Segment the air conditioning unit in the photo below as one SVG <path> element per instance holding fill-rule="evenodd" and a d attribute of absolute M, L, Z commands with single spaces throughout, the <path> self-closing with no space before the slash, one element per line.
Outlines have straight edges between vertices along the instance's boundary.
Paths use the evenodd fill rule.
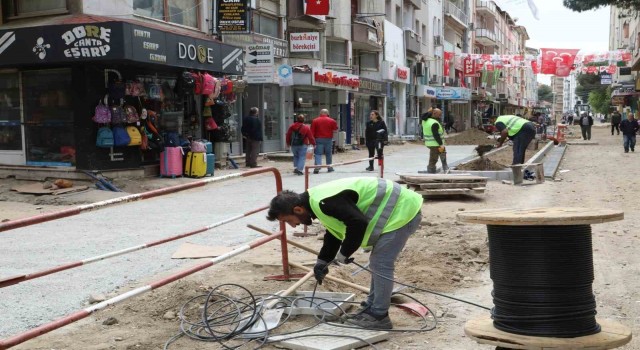
<path fill-rule="evenodd" d="M 420 77 L 421 77 L 425 76 L 426 72 L 426 64 L 423 62 L 417 62 L 415 68 L 415 76 Z"/>
<path fill-rule="evenodd" d="M 434 36 L 434 45 L 437 46 L 442 46 L 443 44 L 442 36 L 441 35 L 438 35 Z"/>

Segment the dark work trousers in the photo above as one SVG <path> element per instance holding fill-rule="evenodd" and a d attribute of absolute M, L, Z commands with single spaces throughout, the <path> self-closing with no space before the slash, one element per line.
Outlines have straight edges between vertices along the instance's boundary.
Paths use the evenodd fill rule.
<path fill-rule="evenodd" d="M 525 124 L 517 134 L 513 138 L 513 160 L 512 164 L 523 164 L 525 160 L 525 155 L 528 144 L 535 138 L 536 131 L 534 124 L 530 122 Z"/>
<path fill-rule="evenodd" d="M 590 140 L 591 138 L 591 131 L 592 125 L 580 125 L 583 139 L 586 140 Z"/>
<path fill-rule="evenodd" d="M 614 130 L 617 131 L 617 135 L 621 134 L 620 133 L 620 131 L 619 127 L 620 123 L 612 123 L 611 128 L 611 135 L 614 135 Z"/>
<path fill-rule="evenodd" d="M 377 143 L 373 145 L 367 144 L 368 152 L 369 156 L 367 157 L 371 158 L 373 157 L 377 149 L 377 159 L 381 159 L 383 155 L 383 146 L 381 143 Z M 375 160 L 369 160 L 369 167 L 373 169 L 374 161 Z"/>
<path fill-rule="evenodd" d="M 249 167 L 253 168 L 257 166 L 257 160 L 260 148 L 261 141 L 258 141 L 248 138 L 246 140 L 246 147 L 247 147 L 245 151 L 246 155 L 246 166 Z"/>

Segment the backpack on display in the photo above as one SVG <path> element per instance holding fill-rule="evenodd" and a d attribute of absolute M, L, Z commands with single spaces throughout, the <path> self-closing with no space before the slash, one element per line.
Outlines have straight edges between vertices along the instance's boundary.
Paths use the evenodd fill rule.
<path fill-rule="evenodd" d="M 203 77 L 200 73 L 196 72 L 191 74 L 194 80 L 194 93 L 197 95 L 202 94 L 203 84 Z"/>
<path fill-rule="evenodd" d="M 102 148 L 109 148 L 114 146 L 114 136 L 112 130 L 108 127 L 102 127 L 98 130 L 96 142 L 96 146 Z"/>
<path fill-rule="evenodd" d="M 203 142 L 199 140 L 193 140 L 192 142 L 191 140 L 190 146 L 191 152 L 198 153 L 205 153 L 207 152 L 207 148 L 204 142 Z"/>
<path fill-rule="evenodd" d="M 107 124 L 111 123 L 111 114 L 109 109 L 106 105 L 102 104 L 102 101 L 99 101 L 98 105 L 95 108 L 95 113 L 93 117 L 93 121 L 100 124 Z"/>
<path fill-rule="evenodd" d="M 142 136 L 140 132 L 137 127 L 133 126 L 126 126 L 126 131 L 130 139 L 129 144 L 128 142 L 127 146 L 141 146 L 142 144 Z"/>
<path fill-rule="evenodd" d="M 294 130 L 292 131 L 291 140 L 291 146 L 299 146 L 303 145 L 304 141 L 304 137 L 300 132 L 303 127 L 302 125 L 301 127 L 296 130 Z"/>
<path fill-rule="evenodd" d="M 217 123 L 216 122 L 213 117 L 207 117 L 205 120 L 205 129 L 208 131 L 212 131 L 217 129 L 218 127 Z"/>
<path fill-rule="evenodd" d="M 111 108 L 110 106 L 111 119 L 111 123 L 114 124 L 119 124 L 126 123 L 126 113 L 125 113 L 123 108 L 119 106 L 112 106 Z"/>
<path fill-rule="evenodd" d="M 192 95 L 194 92 L 195 84 L 195 80 L 192 74 L 188 71 L 184 71 L 181 75 L 181 76 L 179 84 L 180 88 L 180 92 L 185 95 Z"/>
<path fill-rule="evenodd" d="M 245 80 L 238 79 L 238 80 L 233 81 L 233 90 L 232 88 L 233 93 L 240 94 L 244 93 L 244 92 L 246 89 L 247 85 L 247 81 Z"/>
<path fill-rule="evenodd" d="M 215 89 L 216 81 L 214 77 L 208 73 L 204 73 L 202 76 L 203 83 L 202 88 L 201 94 L 204 95 L 209 95 L 213 93 Z"/>
<path fill-rule="evenodd" d="M 139 117 L 136 108 L 130 105 L 125 105 L 124 108 L 126 115 L 126 122 L 129 123 L 134 123 L 138 122 L 140 118 Z"/>
<path fill-rule="evenodd" d="M 114 126 L 112 130 L 113 132 L 114 146 L 127 146 L 131 141 L 131 139 L 128 133 L 123 126 Z"/>
<path fill-rule="evenodd" d="M 166 132 L 164 136 L 164 145 L 170 147 L 179 147 L 180 145 L 180 141 L 179 134 L 176 132 Z"/>

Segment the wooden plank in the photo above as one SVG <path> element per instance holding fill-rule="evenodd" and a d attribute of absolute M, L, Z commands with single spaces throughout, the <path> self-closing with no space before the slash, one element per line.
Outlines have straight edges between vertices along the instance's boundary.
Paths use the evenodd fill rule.
<path fill-rule="evenodd" d="M 601 350 L 617 348 L 622 346 L 630 342 L 632 337 L 631 330 L 625 326 L 608 320 L 600 319 L 596 320 L 601 327 L 601 332 L 593 335 L 571 338 L 534 337 L 509 333 L 496 329 L 493 325 L 493 321 L 489 316 L 471 320 L 466 323 L 464 329 L 466 335 L 480 344 L 487 344 L 510 349 L 544 350 L 561 349 L 578 349 Z"/>
<path fill-rule="evenodd" d="M 458 178 L 453 177 L 449 178 L 443 177 L 438 178 L 436 177 L 430 177 L 426 178 L 422 177 L 402 177 L 401 180 L 407 183 L 423 183 L 446 182 L 486 182 L 488 178 L 484 177 L 474 177 L 469 176 L 465 177 L 456 177 Z"/>
<path fill-rule="evenodd" d="M 464 222 L 492 225 L 528 226 L 535 225 L 580 225 L 601 223 L 622 220 L 625 214 L 621 211 L 605 209 L 584 208 L 570 207 L 549 207 L 547 208 L 526 208 L 522 209 L 506 208 L 478 210 L 468 211 L 457 213 L 457 219 Z"/>
<path fill-rule="evenodd" d="M 456 188 L 472 188 L 485 187 L 487 183 L 479 182 L 455 182 L 451 183 L 424 183 L 417 185 L 422 189 L 435 189 Z"/>

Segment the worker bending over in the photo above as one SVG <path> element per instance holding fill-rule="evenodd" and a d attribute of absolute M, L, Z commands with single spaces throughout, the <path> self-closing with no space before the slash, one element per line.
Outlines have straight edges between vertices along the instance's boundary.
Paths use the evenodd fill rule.
<path fill-rule="evenodd" d="M 501 147 L 507 137 L 513 141 L 513 158 L 512 165 L 524 163 L 526 149 L 530 142 L 534 139 L 536 133 L 535 124 L 523 118 L 513 115 L 505 115 L 497 117 L 493 115 L 490 119 L 500 133 L 500 137 L 497 141 L 497 147 Z"/>
<path fill-rule="evenodd" d="M 321 284 L 328 271 L 329 263 L 348 264 L 354 260 L 349 258 L 360 247 L 371 250 L 369 269 L 373 270 L 369 295 L 356 313 L 344 316 L 347 322 L 367 329 L 393 329 L 388 313 L 393 288 L 394 269 L 395 261 L 411 234 L 417 230 L 421 221 L 422 196 L 392 181 L 370 177 L 353 177 L 328 182 L 311 188 L 301 194 L 284 190 L 272 199 L 267 217 L 271 221 L 276 220 L 287 223 L 294 228 L 300 224 L 312 225 L 312 219 L 317 219 L 326 229 L 324 241 L 314 268 L 315 278 Z"/>

